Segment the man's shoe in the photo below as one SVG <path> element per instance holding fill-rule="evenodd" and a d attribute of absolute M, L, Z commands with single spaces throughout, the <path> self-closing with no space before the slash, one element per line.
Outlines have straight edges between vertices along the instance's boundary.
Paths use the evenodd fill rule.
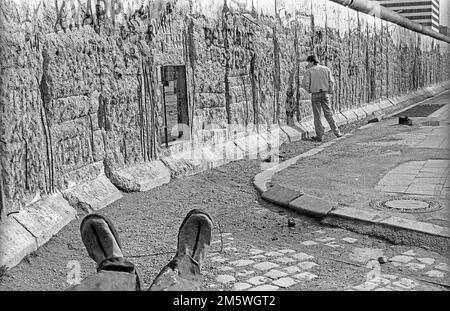
<path fill-rule="evenodd" d="M 113 224 L 108 218 L 97 214 L 90 214 L 84 218 L 81 224 L 80 229 L 82 240 L 90 257 L 97 263 L 98 267 L 107 259 L 119 258 L 123 258 L 123 254 L 122 252 L 118 233 Z"/>
<path fill-rule="evenodd" d="M 343 135 L 340 131 L 339 133 L 335 133 L 335 136 L 339 138 L 343 136 Z"/>
<path fill-rule="evenodd" d="M 197 262 L 200 268 L 205 257 L 211 241 L 211 233 L 213 225 L 213 222 L 210 216 L 205 212 L 195 209 L 189 212 L 183 221 L 180 227 L 178 237 L 178 248 L 176 256 L 187 255 Z"/>
<path fill-rule="evenodd" d="M 315 136 L 316 137 L 312 137 L 311 140 L 315 142 L 322 142 L 323 141 L 321 137 Z"/>

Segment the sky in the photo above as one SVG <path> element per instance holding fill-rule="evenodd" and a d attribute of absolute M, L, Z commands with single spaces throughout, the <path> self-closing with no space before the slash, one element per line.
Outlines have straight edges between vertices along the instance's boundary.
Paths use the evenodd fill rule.
<path fill-rule="evenodd" d="M 441 25 L 443 25 L 450 26 L 450 0 L 440 0 L 440 11 L 441 17 L 440 15 Z"/>

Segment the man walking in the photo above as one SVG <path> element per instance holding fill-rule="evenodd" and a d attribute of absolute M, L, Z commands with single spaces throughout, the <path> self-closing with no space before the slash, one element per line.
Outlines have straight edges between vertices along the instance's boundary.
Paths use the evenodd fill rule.
<path fill-rule="evenodd" d="M 316 136 L 311 139 L 318 142 L 322 142 L 322 138 L 324 134 L 324 128 L 321 121 L 321 110 L 323 109 L 325 117 L 330 126 L 331 129 L 337 137 L 341 137 L 342 135 L 332 116 L 332 113 L 330 105 L 330 97 L 334 90 L 335 81 L 331 71 L 328 67 L 320 65 L 317 57 L 313 55 L 307 58 L 308 68 L 303 80 L 302 85 L 304 89 L 311 93 L 311 98 Z"/>

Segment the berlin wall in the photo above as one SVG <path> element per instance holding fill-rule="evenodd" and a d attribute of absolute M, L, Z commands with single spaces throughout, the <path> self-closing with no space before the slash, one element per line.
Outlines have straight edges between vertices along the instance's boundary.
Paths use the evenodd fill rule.
<path fill-rule="evenodd" d="M 0 4 L 0 60 L 1 64 L 0 97 L 0 193 L 2 217 L 18 211 L 37 198 L 84 184 L 106 174 L 111 180 L 112 172 L 159 159 L 175 151 L 164 147 L 159 134 L 164 122 L 162 115 L 161 66 L 185 66 L 190 138 L 190 145 L 208 143 L 208 137 L 197 140 L 197 135 L 213 123 L 219 132 L 230 124 L 238 124 L 245 128 L 252 125 L 291 124 L 312 115 L 309 94 L 300 86 L 308 55 L 314 53 L 333 70 L 337 85 L 332 107 L 336 111 L 343 111 L 388 98 L 402 95 L 450 79 L 448 44 L 325 0 L 181 0 L 177 1 L 137 0 L 2 0 Z"/>

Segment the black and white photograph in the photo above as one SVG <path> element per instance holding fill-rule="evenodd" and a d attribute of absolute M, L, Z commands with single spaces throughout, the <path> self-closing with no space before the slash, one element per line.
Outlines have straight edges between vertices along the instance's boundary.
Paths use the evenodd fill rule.
<path fill-rule="evenodd" d="M 309 292 L 353 292 L 352 296 L 365 292 L 445 292 L 449 290 L 450 233 L 450 0 L 0 0 L 0 292 L 20 302 L 28 299 L 11 296 L 15 292 L 57 292 L 72 299 L 80 292 L 138 291 L 155 298 L 153 310 L 238 310 L 250 307 L 260 310 L 283 310 Z"/>

